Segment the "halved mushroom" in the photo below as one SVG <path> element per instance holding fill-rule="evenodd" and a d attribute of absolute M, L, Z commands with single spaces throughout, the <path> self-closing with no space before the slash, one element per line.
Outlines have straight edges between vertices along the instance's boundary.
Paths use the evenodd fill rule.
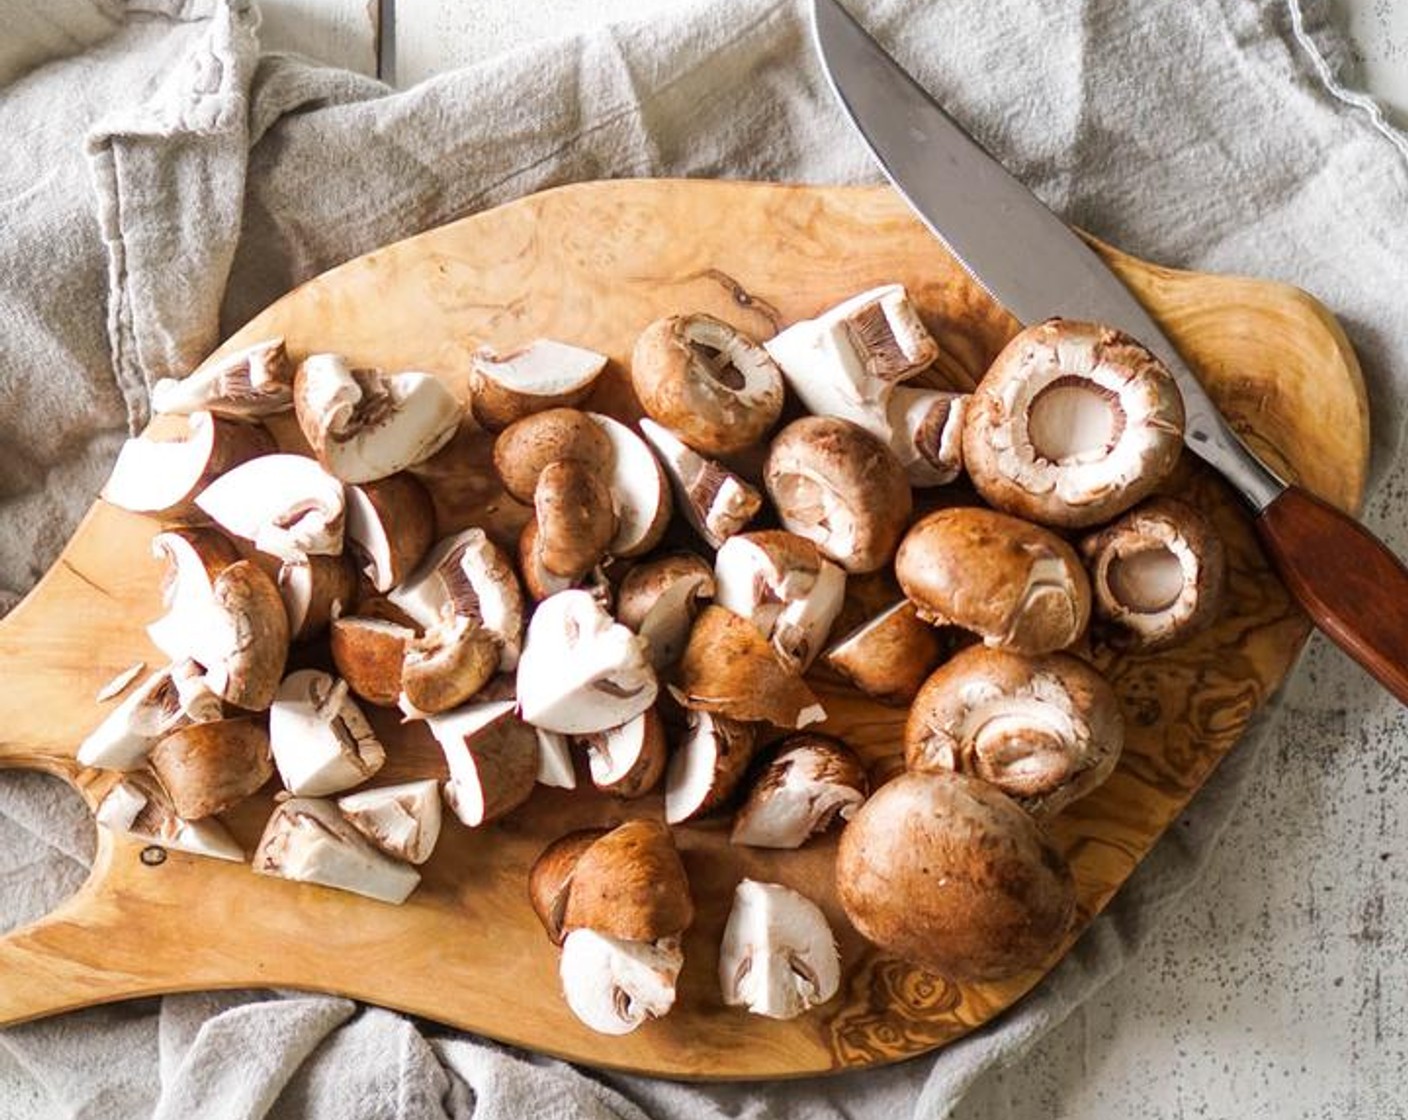
<path fill-rule="evenodd" d="M 627 799 L 641 797 L 653 790 L 664 772 L 667 755 L 667 746 L 664 727 L 657 710 L 652 707 L 618 727 L 576 737 L 576 742 L 587 750 L 592 783 L 600 790 Z"/>
<path fill-rule="evenodd" d="M 891 395 L 887 410 L 890 444 L 904 467 L 911 486 L 922 487 L 948 484 L 958 476 L 963 466 L 963 435 L 969 395 L 949 391 L 901 386 Z"/>
<path fill-rule="evenodd" d="M 376 591 L 385 592 L 403 581 L 425 556 L 435 537 L 435 513 L 429 492 L 413 475 L 400 473 L 381 480 L 345 488 L 346 519 L 345 543 L 358 557 L 362 570 Z"/>
<path fill-rule="evenodd" d="M 765 468 L 765 484 L 784 528 L 814 542 L 823 553 L 853 574 L 874 571 L 888 563 L 909 519 L 913 498 L 904 469 L 895 455 L 878 437 L 848 421 L 832 417 L 804 417 L 786 426 L 773 442 Z"/>
<path fill-rule="evenodd" d="M 583 412 L 569 408 L 555 408 L 525 417 L 506 428 L 495 440 L 493 454 L 495 468 L 506 491 L 518 501 L 531 504 L 540 474 L 548 464 L 561 461 L 578 461 L 602 477 L 611 477 L 615 454 L 613 443 L 605 428 Z"/>
<path fill-rule="evenodd" d="M 263 427 L 215 417 L 203 410 L 186 416 L 157 416 L 141 436 L 127 440 L 120 451 L 111 474 L 100 495 L 111 504 L 130 511 L 144 513 L 181 513 L 209 484 L 237 466 L 275 451 L 274 439 Z"/>
<path fill-rule="evenodd" d="M 330 475 L 347 483 L 364 483 L 386 478 L 431 457 L 454 436 L 462 418 L 463 408 L 446 386 L 431 374 L 420 372 L 385 373 L 352 367 L 341 355 L 315 353 L 301 364 L 294 379 L 294 404 L 300 428 L 320 463 Z"/>
<path fill-rule="evenodd" d="M 1077 641 L 1085 629 L 1090 613 L 1090 583 L 1073 548 L 1048 530 L 1005 514 L 981 508 L 950 508 L 934 512 L 914 524 L 901 543 L 895 565 L 896 576 L 907 597 L 916 604 L 920 618 L 936 625 L 953 625 L 977 633 L 987 646 L 1034 654 L 1065 648 Z"/>
<path fill-rule="evenodd" d="M 166 792 L 151 773 L 137 772 L 124 777 L 106 793 L 94 813 L 98 824 L 112 831 L 129 835 L 144 842 L 170 849 L 240 863 L 244 863 L 245 853 L 224 825 L 214 817 L 191 821 L 179 817 Z"/>
<path fill-rule="evenodd" d="M 519 806 L 532 795 L 538 772 L 538 743 L 534 731 L 517 717 L 513 700 L 467 704 L 453 711 L 429 717 L 427 725 L 444 752 L 450 775 L 443 788 L 445 800 L 463 823 L 471 828 L 490 823 Z"/>
<path fill-rule="evenodd" d="M 469 617 L 454 616 L 406 643 L 401 670 L 401 692 L 398 703 L 404 714 L 411 719 L 446 711 L 474 697 L 500 667 L 501 645 L 498 636 Z"/>
<path fill-rule="evenodd" d="M 239 465 L 212 482 L 196 499 L 196 504 L 221 527 L 233 535 L 253 542 L 256 548 L 287 562 L 298 562 L 310 555 L 338 555 L 342 550 L 344 530 L 344 485 L 306 456 L 291 454 L 268 454 Z"/>
<path fill-rule="evenodd" d="M 394 857 L 416 865 L 426 863 L 435 848 L 442 826 L 441 800 L 437 782 L 432 778 L 371 789 L 347 795 L 337 800 L 337 807 L 345 819 L 381 849 Z"/>
<path fill-rule="evenodd" d="M 1035 657 L 975 646 L 958 653 L 928 679 L 911 708 L 904 734 L 906 764 L 912 771 L 950 770 L 968 774 L 1001 789 L 1034 815 L 1047 818 L 1104 782 L 1116 765 L 1123 746 L 1124 728 L 1119 702 L 1111 686 L 1100 673 L 1079 658 L 1061 652 Z"/>
<path fill-rule="evenodd" d="M 663 671 L 678 661 L 683 654 L 701 600 L 712 598 L 716 592 L 714 574 L 707 561 L 694 553 L 674 553 L 648 560 L 631 569 L 622 581 L 617 596 L 617 619 L 649 642 L 649 661 L 657 671 Z"/>
<path fill-rule="evenodd" d="M 1067 864 L 1031 816 L 996 787 L 958 773 L 909 773 L 891 779 L 864 803 L 842 833 L 835 868 L 836 890 L 848 917 L 858 932 L 880 947 L 958 983 L 997 981 L 1040 967 L 1060 945 L 1071 925 L 1076 903 L 1074 882 Z"/>
<path fill-rule="evenodd" d="M 670 824 L 679 824 L 710 812 L 724 804 L 739 786 L 757 749 L 758 726 L 705 711 L 688 711 L 688 733 L 670 757 L 666 776 L 665 819 Z"/>
<path fill-rule="evenodd" d="M 383 902 L 402 904 L 420 882 L 420 874 L 410 865 L 385 854 L 345 819 L 331 801 L 312 798 L 292 798 L 275 806 L 253 858 L 253 868 L 256 873 L 344 890 Z"/>
<path fill-rule="evenodd" d="M 826 664 L 844 677 L 863 694 L 889 705 L 906 707 L 943 656 L 944 646 L 937 629 L 920 619 L 916 605 L 905 597 L 842 638 L 828 649 L 823 658 Z"/>
<path fill-rule="evenodd" d="M 1050 525 L 1080 527 L 1108 520 L 1145 498 L 1172 469 L 1182 448 L 1184 405 L 1171 373 L 1158 358 L 1123 332 L 1091 323 L 1052 319 L 1023 330 L 1007 344 L 983 378 L 970 402 L 964 435 L 964 459 L 969 476 L 984 499 L 999 509 Z"/>
<path fill-rule="evenodd" d="M 713 455 L 731 454 L 758 443 L 780 416 L 784 398 L 783 378 L 774 360 L 762 346 L 732 326 L 705 313 L 663 318 L 650 323 L 636 341 L 631 364 L 631 383 L 645 412 L 697 451 Z"/>
<path fill-rule="evenodd" d="M 153 412 L 167 414 L 190 414 L 201 411 L 238 418 L 257 418 L 284 411 L 292 407 L 293 368 L 286 351 L 283 337 L 262 341 L 204 366 L 181 379 L 160 378 L 151 388 L 151 401 Z"/>
<path fill-rule="evenodd" d="M 565 940 L 560 965 L 560 976 L 566 1001 L 575 1015 L 589 1028 L 611 1036 L 632 1032 L 649 1019 L 666 1015 L 675 1001 L 675 985 L 683 963 L 683 954 L 677 939 L 656 944 L 610 937 L 589 929 L 576 930 Z"/>
<path fill-rule="evenodd" d="M 839 740 L 812 732 L 788 737 L 754 783 L 747 798 L 735 816 L 730 840 L 735 844 L 759 847 L 795 849 L 839 820 L 849 820 L 868 794 L 869 785 L 865 769 L 856 755 Z"/>
<path fill-rule="evenodd" d="M 1220 609 L 1225 573 L 1225 555 L 1222 542 L 1210 520 L 1194 507 L 1175 499 L 1160 497 L 1144 502 L 1101 531 L 1080 541 L 1080 549 L 1091 574 L 1095 613 L 1118 628 L 1130 643 L 1150 650 L 1179 642 L 1211 624 Z"/>
<path fill-rule="evenodd" d="M 356 696 L 382 707 L 395 707 L 402 693 L 402 676 L 406 649 L 416 638 L 416 632 L 409 627 L 384 619 L 356 616 L 335 619 L 330 628 L 330 649 L 335 668 Z"/>
<path fill-rule="evenodd" d="M 822 648 L 845 600 L 845 571 L 823 557 L 815 543 L 791 532 L 766 531 L 734 535 L 717 553 L 715 562 L 716 604 L 750 620 L 769 641 L 786 669 L 804 674 Z"/>
<path fill-rule="evenodd" d="M 356 596 L 357 577 L 347 556 L 312 555 L 301 561 L 287 562 L 281 565 L 277 578 L 277 585 L 288 615 L 292 640 L 301 641 L 320 636 L 353 602 Z"/>
<path fill-rule="evenodd" d="M 560 929 L 563 934 L 586 928 L 614 937 L 649 942 L 679 936 L 693 921 L 694 909 L 686 874 L 669 827 L 654 819 L 629 820 L 577 848 L 574 844 L 557 850 L 558 857 L 575 851 L 575 859 L 558 873 L 566 875 L 566 900 L 562 903 Z"/>
<path fill-rule="evenodd" d="M 247 717 L 192 724 L 166 735 L 150 752 L 150 766 L 166 791 L 177 816 L 189 821 L 198 820 L 230 809 L 260 788 L 273 773 L 269 736 L 259 722 Z"/>
<path fill-rule="evenodd" d="M 831 928 L 820 908 L 801 893 L 779 884 L 744 879 L 738 884 L 720 948 L 718 974 L 725 1005 L 745 1007 L 753 1013 L 776 1019 L 791 1019 L 832 998 L 840 988 L 840 957 Z"/>
<path fill-rule="evenodd" d="M 149 675 L 80 744 L 76 757 L 80 765 L 123 771 L 135 770 L 144 766 L 151 749 L 163 736 L 180 727 L 224 718 L 221 701 L 203 684 L 204 669 L 187 659 L 165 667 Z"/>
<path fill-rule="evenodd" d="M 317 797 L 346 790 L 367 780 L 383 766 L 387 754 L 361 710 L 348 695 L 348 683 L 318 669 L 305 669 L 290 674 L 282 683 L 269 714 L 269 733 L 275 762 L 285 787 L 296 796 Z"/>
<path fill-rule="evenodd" d="M 616 518 L 616 530 L 608 545 L 607 552 L 616 557 L 634 557 L 648 552 L 659 544 L 668 526 L 672 510 L 670 486 L 661 464 L 646 442 L 627 425 L 605 414 L 587 413 L 604 431 L 611 443 L 613 451 L 612 471 L 606 480 Z"/>
<path fill-rule="evenodd" d="M 586 734 L 619 726 L 650 708 L 657 694 L 658 682 L 647 658 L 645 641 L 612 619 L 589 592 L 569 589 L 542 601 L 532 618 L 517 675 L 517 692 L 524 720 L 535 726 L 568 734 Z"/>
<path fill-rule="evenodd" d="M 677 438 L 670 430 L 646 417 L 639 421 L 641 432 L 654 448 L 672 484 L 677 501 L 691 527 L 713 548 L 718 548 L 730 537 L 743 530 L 762 508 L 762 497 L 757 489 L 715 460 L 704 457 Z"/>
<path fill-rule="evenodd" d="M 562 460 L 548 464 L 540 473 L 534 496 L 534 522 L 537 528 L 536 551 L 541 565 L 548 573 L 572 581 L 578 580 L 601 561 L 616 533 L 617 522 L 610 491 L 597 472 L 578 461 Z"/>
<path fill-rule="evenodd" d="M 607 363 L 606 356 L 583 348 L 548 339 L 538 339 L 521 348 L 502 354 L 483 348 L 474 355 L 470 382 L 472 412 L 477 422 L 489 431 L 497 432 L 523 417 L 557 407 L 574 407 L 586 399 Z"/>

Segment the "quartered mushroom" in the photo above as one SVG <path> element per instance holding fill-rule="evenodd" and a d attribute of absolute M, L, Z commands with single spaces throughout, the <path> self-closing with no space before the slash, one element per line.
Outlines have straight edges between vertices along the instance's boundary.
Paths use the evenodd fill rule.
<path fill-rule="evenodd" d="M 386 478 L 429 458 L 453 437 L 462 418 L 462 407 L 447 387 L 432 374 L 410 371 L 391 374 L 351 367 L 341 355 L 315 353 L 300 365 L 294 380 L 294 405 L 299 425 L 315 455 L 328 473 L 346 483 L 363 483 Z"/>
<path fill-rule="evenodd" d="M 187 659 L 167 666 L 147 676 L 80 744 L 76 757 L 80 765 L 123 771 L 135 770 L 144 766 L 152 748 L 165 735 L 181 727 L 223 718 L 223 703 L 204 683 L 204 669 Z"/>
<path fill-rule="evenodd" d="M 575 742 L 586 750 L 593 784 L 602 791 L 627 799 L 640 797 L 654 790 L 665 770 L 667 749 L 664 726 L 656 709 L 652 707 L 618 727 L 575 737 Z"/>
<path fill-rule="evenodd" d="M 420 882 L 420 874 L 412 866 L 385 853 L 346 820 L 331 801 L 313 798 L 292 798 L 275 806 L 253 858 L 253 868 L 256 873 L 343 890 L 388 903 L 402 904 Z"/>
<path fill-rule="evenodd" d="M 665 818 L 669 824 L 678 824 L 706 814 L 724 805 L 739 786 L 756 752 L 758 740 L 758 725 L 705 711 L 688 711 L 688 732 L 670 756 L 666 775 Z"/>
<path fill-rule="evenodd" d="M 351 607 L 356 597 L 357 578 L 347 555 L 336 556 L 315 555 L 282 564 L 277 577 L 277 586 L 288 615 L 292 641 L 302 641 L 321 636 L 335 618 L 339 617 Z"/>
<path fill-rule="evenodd" d="M 523 417 L 557 407 L 574 407 L 586 399 L 607 364 L 606 356 L 590 350 L 549 339 L 538 339 L 521 348 L 500 354 L 486 348 L 474 354 L 470 381 L 472 414 L 478 423 L 491 432 L 497 432 Z"/>
<path fill-rule="evenodd" d="M 473 698 L 500 668 L 503 645 L 497 635 L 474 619 L 463 615 L 455 615 L 406 643 L 401 668 L 401 691 L 397 705 L 408 718 L 414 719 L 448 710 Z"/>
<path fill-rule="evenodd" d="M 151 773 L 137 772 L 125 776 L 107 792 L 95 810 L 95 818 L 98 824 L 108 829 L 165 848 L 240 863 L 245 861 L 245 853 L 226 827 L 215 817 L 191 821 L 179 817 L 166 792 Z"/>
<path fill-rule="evenodd" d="M 781 745 L 779 751 L 758 776 L 734 819 L 731 843 L 747 846 L 792 849 L 802 846 L 813 835 L 824 831 L 838 820 L 849 820 L 868 794 L 869 785 L 865 769 L 856 755 L 839 740 L 813 732 L 789 736 Z"/>
<path fill-rule="evenodd" d="M 191 821 L 209 817 L 233 807 L 260 788 L 273 773 L 269 735 L 261 724 L 249 716 L 191 724 L 169 733 L 152 748 L 148 763 L 164 788 L 178 817 Z"/>
<path fill-rule="evenodd" d="M 642 437 L 624 423 L 604 414 L 586 413 L 604 431 L 612 445 L 612 469 L 607 481 L 617 528 L 606 549 L 610 556 L 627 558 L 643 555 L 658 545 L 668 527 L 673 508 L 670 485 L 660 462 Z"/>
<path fill-rule="evenodd" d="M 1123 332 L 1095 324 L 1054 319 L 1024 329 L 1007 344 L 981 381 L 969 405 L 964 434 L 964 461 L 970 479 L 986 501 L 998 508 L 1048 525 L 1083 527 L 1110 519 L 1146 497 L 1171 470 L 1182 448 L 1184 406 L 1172 374 L 1157 357 Z"/>
<path fill-rule="evenodd" d="M 100 496 L 110 504 L 138 513 L 184 513 L 208 485 L 239 465 L 276 451 L 273 437 L 260 426 L 212 416 L 209 412 L 202 411 L 186 416 L 157 416 L 141 436 L 125 441 Z"/>
<path fill-rule="evenodd" d="M 947 484 L 957 478 L 963 467 L 963 435 L 969 394 L 900 385 L 892 392 L 887 407 L 889 444 L 901 462 L 912 486 L 925 487 Z"/>
<path fill-rule="evenodd" d="M 1086 662 L 1063 652 L 1034 657 L 974 646 L 959 653 L 929 678 L 911 708 L 904 734 L 906 765 L 913 771 L 949 770 L 971 775 L 1002 790 L 1035 815 L 1047 818 L 1103 783 L 1115 767 L 1123 746 L 1124 726 L 1118 699 L 1106 679 Z"/>
<path fill-rule="evenodd" d="M 161 414 L 190 414 L 201 411 L 237 418 L 259 418 L 292 408 L 293 369 L 282 338 L 273 338 L 258 343 L 205 365 L 183 379 L 159 379 L 151 388 L 152 411 Z"/>
<path fill-rule="evenodd" d="M 310 555 L 339 555 L 343 549 L 345 517 L 343 484 L 306 456 L 291 454 L 269 454 L 241 464 L 212 482 L 195 500 L 199 508 L 230 534 L 252 542 L 256 548 L 287 562 L 298 562 Z"/>
<path fill-rule="evenodd" d="M 542 851 L 531 867 L 528 879 L 529 901 L 552 942 L 560 947 L 568 932 L 563 928 L 572 879 L 579 859 L 587 849 L 610 830 L 606 828 L 586 828 L 572 831 L 557 838 Z"/>
<path fill-rule="evenodd" d="M 281 685 L 269 713 L 269 733 L 275 762 L 285 787 L 296 796 L 319 797 L 349 789 L 371 778 L 385 763 L 385 750 L 362 712 L 350 695 L 347 683 L 317 669 L 303 669 L 290 674 Z"/>
<path fill-rule="evenodd" d="M 435 538 L 435 514 L 429 491 L 412 475 L 400 472 L 382 480 L 345 487 L 345 543 L 358 559 L 361 569 L 375 590 L 384 593 L 402 582 L 423 559 Z"/>
<path fill-rule="evenodd" d="M 617 620 L 645 639 L 649 644 L 648 658 L 657 671 L 663 671 L 677 662 L 683 654 L 701 602 L 715 596 L 715 574 L 706 560 L 694 553 L 674 553 L 646 560 L 631 569 L 620 583 L 616 599 Z"/>
<path fill-rule="evenodd" d="M 905 597 L 838 640 L 823 654 L 823 662 L 866 695 L 887 705 L 907 706 L 930 673 L 942 659 L 945 646 L 938 630 L 921 619 L 915 603 Z"/>
<path fill-rule="evenodd" d="M 631 363 L 631 383 L 644 411 L 698 452 L 710 455 L 727 455 L 758 443 L 779 419 L 784 399 L 783 377 L 776 364 L 763 347 L 733 326 L 704 313 L 662 318 L 651 323 L 636 340 Z"/>
<path fill-rule="evenodd" d="M 1190 504 L 1162 496 L 1146 501 L 1103 529 L 1081 541 L 1079 547 L 1090 572 L 1095 615 L 1116 627 L 1122 638 L 1139 647 L 1153 649 L 1171 645 L 1205 628 L 1215 619 L 1220 608 L 1225 577 L 1225 552 L 1220 538 L 1209 519 Z"/>
<path fill-rule="evenodd" d="M 949 508 L 927 515 L 910 529 L 900 546 L 895 565 L 896 576 L 907 597 L 916 604 L 920 618 L 936 625 L 954 625 L 978 634 L 986 645 L 1032 654 L 1049 652 L 1072 645 L 1083 634 L 1090 614 L 1090 585 L 1074 548 L 1048 530 L 1003 513 L 979 508 Z"/>
<path fill-rule="evenodd" d="M 513 700 L 468 704 L 447 713 L 431 716 L 426 723 L 444 753 L 450 775 L 443 788 L 445 800 L 462 823 L 471 828 L 490 823 L 521 805 L 533 792 L 538 772 L 538 742 L 534 730 L 517 717 Z"/>
<path fill-rule="evenodd" d="M 329 630 L 331 656 L 339 674 L 356 696 L 380 707 L 395 707 L 401 697 L 403 668 L 407 647 L 417 638 L 416 629 L 387 619 L 346 615 L 333 621 Z"/>
<path fill-rule="evenodd" d="M 718 974 L 724 1002 L 773 1019 L 791 1019 L 834 997 L 840 986 L 840 957 L 831 928 L 820 908 L 804 895 L 781 884 L 760 882 L 745 878 L 737 885 L 719 953 Z"/>
<path fill-rule="evenodd" d="M 683 442 L 664 426 L 644 416 L 639 423 L 641 432 L 653 447 L 672 484 L 678 506 L 691 526 L 711 548 L 717 548 L 748 525 L 762 508 L 762 496 L 756 488 L 715 460 L 701 455 Z"/>
<path fill-rule="evenodd" d="M 193 632 L 203 612 L 208 610 L 213 596 L 214 583 L 222 571 L 240 560 L 239 552 L 232 542 L 217 530 L 197 528 L 172 528 L 154 535 L 150 545 L 152 554 L 162 565 L 161 591 L 166 613 L 147 627 L 148 636 L 163 653 L 174 660 L 186 657 Z"/>
<path fill-rule="evenodd" d="M 437 782 L 432 778 L 356 792 L 337 799 L 337 808 L 348 822 L 387 854 L 414 865 L 426 863 L 435 848 L 442 826 L 441 797 Z"/>
<path fill-rule="evenodd" d="M 539 545 L 539 533 L 536 518 L 530 518 L 523 527 L 518 541 L 518 560 L 524 588 L 533 602 L 540 602 L 560 592 L 575 587 L 578 581 L 554 574 L 544 564 Z"/>
<path fill-rule="evenodd" d="M 569 1009 L 588 1027 L 600 1033 L 616 1036 L 632 1032 L 650 1019 L 663 1017 L 672 1008 L 676 997 L 676 983 L 683 964 L 683 953 L 677 938 L 655 943 L 614 938 L 586 928 L 572 932 L 564 942 L 560 964 L 560 980 Z"/>

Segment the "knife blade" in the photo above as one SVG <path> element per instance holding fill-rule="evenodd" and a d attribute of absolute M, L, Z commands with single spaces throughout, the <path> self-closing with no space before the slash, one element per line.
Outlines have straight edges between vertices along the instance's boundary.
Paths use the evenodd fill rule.
<path fill-rule="evenodd" d="M 1408 570 L 1382 543 L 1351 517 L 1273 474 L 1232 431 L 1192 371 L 1135 296 L 1082 239 L 961 127 L 835 0 L 812 0 L 815 45 L 832 91 L 891 183 L 976 282 L 1025 325 L 1056 316 L 1097 322 L 1121 329 L 1144 344 L 1169 367 L 1184 397 L 1186 446 L 1229 480 L 1250 506 L 1259 535 L 1284 583 L 1320 628 L 1403 702 L 1408 704 Z"/>

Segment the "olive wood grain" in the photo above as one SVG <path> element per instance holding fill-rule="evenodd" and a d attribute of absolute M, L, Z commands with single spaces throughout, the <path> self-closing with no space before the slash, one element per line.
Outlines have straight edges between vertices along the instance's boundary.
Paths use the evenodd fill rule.
<path fill-rule="evenodd" d="M 623 1039 L 600 1038 L 573 1019 L 558 993 L 555 953 L 526 900 L 526 872 L 542 846 L 566 830 L 663 812 L 659 795 L 626 804 L 592 792 L 540 788 L 523 808 L 492 828 L 471 831 L 450 820 L 418 890 L 403 908 L 254 875 L 248 868 L 155 849 L 101 832 L 93 873 L 77 894 L 43 919 L 0 939 L 0 1023 L 125 997 L 202 988 L 279 985 L 346 994 L 587 1063 L 687 1078 L 785 1077 L 889 1062 L 940 1046 L 999 1013 L 1042 978 L 1038 970 L 1001 984 L 958 986 L 869 949 L 844 920 L 831 884 L 834 835 L 795 853 L 730 848 L 719 820 L 676 829 L 698 905 L 675 1011 Z M 540 194 L 363 256 L 306 283 L 235 334 L 221 350 L 282 333 L 293 355 L 334 348 L 361 365 L 432 370 L 465 397 L 469 354 L 484 343 L 503 350 L 544 334 L 598 349 L 613 361 L 590 405 L 628 418 L 637 414 L 621 370 L 637 332 L 657 315 L 707 310 L 759 336 L 878 282 L 905 282 L 944 349 L 933 382 L 971 387 L 1016 328 L 886 189 L 837 189 L 730 183 L 641 181 L 577 185 Z M 1227 542 L 1229 602 L 1218 624 L 1185 646 L 1159 654 L 1120 655 L 1099 647 L 1093 655 L 1110 675 L 1128 717 L 1128 749 L 1109 783 L 1056 818 L 1052 832 L 1073 865 L 1080 901 L 1076 935 L 1101 909 L 1234 743 L 1292 663 L 1309 625 L 1268 567 L 1249 518 L 1226 485 L 1187 460 L 1167 486 L 1209 513 Z M 1099 247 L 1155 314 L 1237 428 L 1273 466 L 1342 510 L 1356 508 L 1368 463 L 1365 400 L 1354 357 L 1333 319 L 1306 294 L 1277 284 L 1160 269 Z M 158 523 L 97 503 L 52 571 L 0 627 L 0 763 L 58 773 L 94 804 L 113 778 L 76 767 L 74 749 L 108 709 L 94 700 L 99 687 L 137 660 L 161 664 L 142 627 L 160 613 L 157 566 L 148 549 Z M 774 1022 L 722 1006 L 713 970 L 733 887 L 742 875 L 785 882 L 815 897 L 836 927 L 845 973 L 838 998 L 791 1023 Z M 442 533 L 476 522 L 507 541 L 527 515 L 489 480 L 487 438 L 468 429 L 420 473 L 432 484 Z M 904 712 L 866 702 L 817 670 L 812 676 L 837 732 L 862 752 L 877 778 L 896 766 Z M 423 727 L 378 711 L 372 716 L 391 757 L 377 784 L 445 773 L 440 753 Z M 252 847 L 272 806 L 269 788 L 226 816 L 239 841 Z M 302 446 L 287 416 L 272 425 L 286 448 Z M 884 589 L 856 580 L 855 598 L 875 598 Z"/>

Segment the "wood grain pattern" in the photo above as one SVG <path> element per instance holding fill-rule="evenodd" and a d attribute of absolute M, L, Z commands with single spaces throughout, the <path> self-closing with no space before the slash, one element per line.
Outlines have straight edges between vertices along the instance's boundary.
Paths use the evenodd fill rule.
<path fill-rule="evenodd" d="M 999 985 L 957 986 L 870 950 L 843 919 L 830 884 L 834 837 L 792 854 L 730 848 L 722 821 L 676 830 L 698 903 L 675 1012 L 625 1038 L 605 1040 L 578 1024 L 558 997 L 555 952 L 530 911 L 524 887 L 527 869 L 545 843 L 568 829 L 662 812 L 658 796 L 625 805 L 593 793 L 540 789 L 520 812 L 486 831 L 448 826 L 420 889 L 402 909 L 253 875 L 248 869 L 173 853 L 147 864 L 140 845 L 101 833 L 94 873 L 77 895 L 49 916 L 0 940 L 0 1023 L 142 993 L 272 984 L 344 993 L 592 1064 L 691 1078 L 786 1077 L 892 1061 L 944 1044 L 1004 1009 L 1040 979 L 1038 971 Z M 225 350 L 280 332 L 294 354 L 335 347 L 360 364 L 433 370 L 464 396 L 469 354 L 481 343 L 505 348 L 544 333 L 599 349 L 614 362 L 592 405 L 625 416 L 636 414 L 620 368 L 640 327 L 663 312 L 707 310 L 759 335 L 882 280 L 907 283 L 946 352 L 935 379 L 971 386 L 1017 325 L 983 295 L 889 191 L 696 182 L 625 182 L 579 185 L 537 195 L 359 258 L 304 285 L 228 340 Z M 1236 740 L 1291 664 L 1309 626 L 1267 567 L 1249 519 L 1226 486 L 1187 457 L 1168 487 L 1209 512 L 1228 543 L 1230 604 L 1219 624 L 1184 647 L 1152 656 L 1093 651 L 1114 682 L 1130 722 L 1127 753 L 1108 784 L 1055 819 L 1053 833 L 1075 868 L 1082 928 L 1099 911 Z M 1158 269 L 1101 248 L 1174 338 L 1238 429 L 1277 466 L 1341 509 L 1358 506 L 1367 462 L 1367 415 L 1355 360 L 1332 318 L 1305 294 L 1277 285 Z M 155 523 L 98 504 L 41 586 L 0 627 L 0 653 L 12 683 L 0 696 L 0 763 L 61 773 L 93 802 L 110 779 L 75 767 L 73 749 L 101 716 L 94 692 L 137 658 L 160 663 L 141 626 L 160 612 L 156 565 L 146 551 Z M 734 882 L 743 875 L 786 882 L 817 898 L 836 927 L 846 972 L 842 994 L 830 1004 L 787 1024 L 722 1007 L 713 970 Z M 506 537 L 524 514 L 485 480 L 487 440 L 467 430 L 424 472 L 434 486 L 442 532 L 479 520 Z M 816 672 L 833 731 L 859 747 L 878 776 L 895 767 L 904 712 L 872 705 Z M 378 783 L 444 773 L 438 750 L 422 727 L 374 714 L 391 756 Z M 229 815 L 236 837 L 252 846 L 271 807 L 267 792 Z M 287 418 L 274 425 L 286 447 L 300 444 Z"/>

